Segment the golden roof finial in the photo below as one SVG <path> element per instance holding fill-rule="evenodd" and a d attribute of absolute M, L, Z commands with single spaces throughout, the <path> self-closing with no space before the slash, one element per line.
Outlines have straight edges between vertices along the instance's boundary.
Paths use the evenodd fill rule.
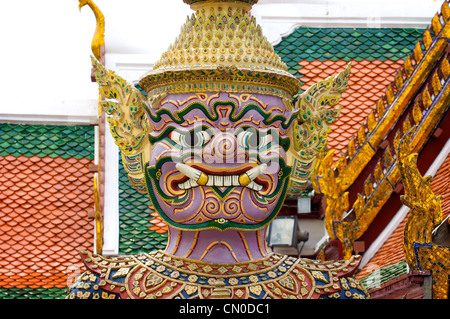
<path fill-rule="evenodd" d="M 95 4 L 92 0 L 79 0 L 79 7 L 80 12 L 83 6 L 88 5 L 94 13 L 96 20 L 96 27 L 94 35 L 92 40 L 91 47 L 93 53 L 96 58 L 101 62 L 101 47 L 105 45 L 104 35 L 105 33 L 105 27 L 104 16 L 100 10 Z"/>

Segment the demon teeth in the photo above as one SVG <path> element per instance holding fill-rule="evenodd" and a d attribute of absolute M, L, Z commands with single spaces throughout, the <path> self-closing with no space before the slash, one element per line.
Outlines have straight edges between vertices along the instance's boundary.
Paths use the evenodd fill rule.
<path fill-rule="evenodd" d="M 267 164 L 262 164 L 249 170 L 244 174 L 247 174 L 248 176 L 252 181 L 264 172 L 267 168 Z"/>
<path fill-rule="evenodd" d="M 198 183 L 191 179 L 190 179 L 185 182 L 178 185 L 179 188 L 182 189 L 188 189 L 198 186 Z"/>
<path fill-rule="evenodd" d="M 177 165 L 176 163 L 176 168 L 182 173 L 188 177 L 194 180 L 198 180 L 200 178 L 202 171 L 199 170 L 192 167 L 191 166 L 179 163 Z"/>
<path fill-rule="evenodd" d="M 246 186 L 246 187 L 252 189 L 256 191 L 261 191 L 263 188 L 263 186 L 258 184 L 253 181 Z"/>
<path fill-rule="evenodd" d="M 226 186 L 242 186 L 257 191 L 261 191 L 264 187 L 253 181 L 266 170 L 267 166 L 266 164 L 262 164 L 249 170 L 241 175 L 209 175 L 197 169 L 185 164 L 177 163 L 176 167 L 180 172 L 189 177 L 189 180 L 178 185 L 179 188 L 184 190 L 199 186 L 200 185 L 213 186 L 217 186 L 221 187 Z"/>

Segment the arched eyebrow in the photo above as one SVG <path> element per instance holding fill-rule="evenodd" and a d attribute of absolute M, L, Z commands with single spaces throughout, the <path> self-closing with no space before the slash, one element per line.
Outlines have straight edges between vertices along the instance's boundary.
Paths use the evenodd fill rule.
<path fill-rule="evenodd" d="M 277 127 L 278 126 L 285 130 L 289 128 L 297 117 L 297 113 L 290 113 L 288 118 L 282 114 L 273 114 L 273 112 L 264 110 L 259 106 L 253 103 L 249 103 L 243 107 L 240 111 L 237 110 L 237 106 L 235 102 L 230 100 L 224 101 L 214 101 L 211 108 L 207 107 L 202 103 L 197 101 L 189 104 L 181 110 L 172 111 L 166 108 L 162 108 L 154 112 L 150 111 L 149 115 L 152 121 L 156 123 L 168 118 L 173 122 L 177 124 L 180 124 L 186 121 L 185 116 L 194 110 L 199 109 L 206 117 L 206 118 L 212 121 L 217 121 L 221 115 L 218 109 L 225 107 L 230 108 L 230 112 L 227 112 L 230 120 L 234 122 L 237 122 L 241 120 L 250 112 L 257 112 L 262 118 L 262 122 L 266 127 L 273 126 Z"/>
<path fill-rule="evenodd" d="M 197 126 L 190 129 L 182 128 L 178 128 L 173 126 L 169 126 L 156 136 L 154 136 L 151 134 L 149 134 L 149 140 L 151 144 L 153 144 L 164 139 L 169 136 L 169 135 L 172 131 L 177 130 L 182 132 L 186 134 L 191 134 L 196 131 L 206 131 L 212 135 L 214 134 L 214 129 L 211 128 L 205 125 L 201 125 L 200 129 L 198 126 Z"/>
<path fill-rule="evenodd" d="M 245 106 L 242 109 L 239 113 L 232 112 L 230 116 L 231 120 L 236 122 L 242 120 L 247 114 L 253 110 L 259 113 L 263 117 L 262 123 L 267 127 L 282 127 L 285 131 L 290 127 L 292 123 L 297 117 L 296 113 L 290 114 L 290 117 L 288 118 L 282 114 L 274 114 L 270 111 L 265 111 L 255 104 L 250 103 Z"/>

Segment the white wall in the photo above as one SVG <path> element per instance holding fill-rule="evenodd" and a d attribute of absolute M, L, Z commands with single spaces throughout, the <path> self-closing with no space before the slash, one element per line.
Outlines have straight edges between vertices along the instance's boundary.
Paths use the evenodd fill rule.
<path fill-rule="evenodd" d="M 259 0 L 258 4 L 254 7 L 253 14 L 261 25 L 265 34 L 271 43 L 276 44 L 280 42 L 283 36 L 287 35 L 296 28 L 302 26 L 310 26 L 319 27 L 323 26 L 336 27 L 404 27 L 423 28 L 430 24 L 431 19 L 440 8 L 443 1 L 437 0 L 379 0 L 375 1 L 369 0 Z"/>

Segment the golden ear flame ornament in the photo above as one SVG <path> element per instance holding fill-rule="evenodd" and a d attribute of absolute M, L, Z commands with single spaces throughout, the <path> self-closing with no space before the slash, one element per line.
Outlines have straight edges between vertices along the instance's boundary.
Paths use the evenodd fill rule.
<path fill-rule="evenodd" d="M 436 196 L 431 187 L 431 176 L 422 176 L 417 166 L 417 162 L 418 154 L 411 151 L 411 144 L 412 138 L 417 130 L 417 126 L 414 126 L 404 135 L 400 141 L 396 151 L 398 165 L 405 194 L 401 196 L 402 203 L 411 209 L 404 230 L 404 237 L 403 250 L 409 267 L 413 270 L 433 270 L 433 278 L 432 287 L 433 299 L 448 299 L 448 290 L 449 288 L 448 277 L 450 273 L 450 248 L 446 245 L 441 244 L 435 240 L 435 234 L 441 223 L 448 223 L 448 219 L 443 221 L 442 206 L 441 204 L 442 196 Z M 445 224 L 445 228 L 449 227 Z"/>

